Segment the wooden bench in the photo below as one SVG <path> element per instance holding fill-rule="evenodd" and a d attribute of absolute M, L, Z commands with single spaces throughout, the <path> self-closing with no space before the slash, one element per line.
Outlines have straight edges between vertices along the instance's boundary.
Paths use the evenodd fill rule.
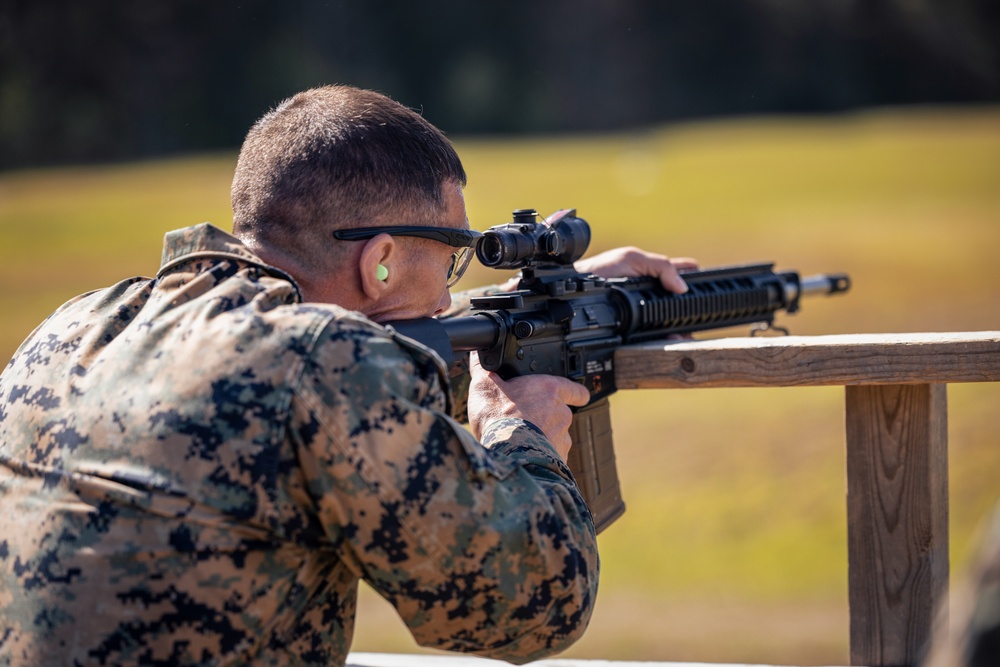
<path fill-rule="evenodd" d="M 845 386 L 847 465 L 848 566 L 850 621 L 850 660 L 852 665 L 916 665 L 928 645 L 939 611 L 946 608 L 949 573 L 947 425 L 947 383 L 1000 381 L 1000 331 L 981 332 L 733 338 L 627 346 L 615 353 L 617 380 L 620 389 L 722 387 Z M 491 661 L 462 657 L 353 654 L 347 663 L 359 667 L 422 667 L 441 664 L 450 667 L 495 664 Z M 641 663 L 557 659 L 535 663 L 552 667 L 595 667 Z"/>
<path fill-rule="evenodd" d="M 851 665 L 881 666 L 915 664 L 926 649 L 938 611 L 946 606 L 949 574 L 947 422 L 946 384 L 954 382 L 1000 382 L 1000 331 L 963 333 L 886 334 L 763 338 L 735 338 L 622 348 L 616 355 L 618 380 L 620 388 L 756 387 L 844 385 L 846 410 L 848 561 Z"/>

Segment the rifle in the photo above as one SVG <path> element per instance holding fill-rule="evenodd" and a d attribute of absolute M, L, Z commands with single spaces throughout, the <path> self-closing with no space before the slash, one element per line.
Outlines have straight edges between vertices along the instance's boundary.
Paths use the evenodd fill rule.
<path fill-rule="evenodd" d="M 477 259 L 489 268 L 521 270 L 516 291 L 471 299 L 473 315 L 441 319 L 429 318 L 389 323 L 398 331 L 431 347 L 451 364 L 455 352 L 477 350 L 483 367 L 505 378 L 541 373 L 570 378 L 585 385 L 591 393 L 591 403 L 575 410 L 570 433 L 573 443 L 567 462 L 594 517 L 596 529 L 599 533 L 624 513 L 615 460 L 608 397 L 616 391 L 613 353 L 621 346 L 707 330 L 748 324 L 772 328 L 776 311 L 796 312 L 803 295 L 845 293 L 851 282 L 846 274 L 828 274 L 802 278 L 794 271 L 774 272 L 773 264 L 765 263 L 681 272 L 690 290 L 682 295 L 669 292 L 654 278 L 605 278 L 577 272 L 572 263 L 584 255 L 590 240 L 590 226 L 571 209 L 560 210 L 539 223 L 535 209 L 514 210 L 512 223 L 489 228 L 476 247 Z"/>

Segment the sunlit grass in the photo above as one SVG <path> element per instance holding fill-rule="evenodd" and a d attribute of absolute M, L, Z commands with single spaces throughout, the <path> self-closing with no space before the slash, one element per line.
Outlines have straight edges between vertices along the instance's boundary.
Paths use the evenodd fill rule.
<path fill-rule="evenodd" d="M 471 222 L 478 229 L 506 222 L 514 208 L 535 207 L 543 214 L 571 206 L 591 223 L 595 250 L 631 243 L 670 254 L 695 256 L 706 266 L 765 260 L 805 272 L 847 271 L 855 282 L 850 295 L 806 301 L 800 314 L 783 320 L 796 334 L 1000 329 L 1000 109 L 989 108 L 869 113 L 830 118 L 765 119 L 680 125 L 618 134 L 530 141 L 455 139 L 471 178 L 466 194 Z M 842 387 L 621 392 L 611 402 L 627 514 L 600 538 L 604 564 L 601 596 L 590 631 L 570 655 L 611 658 L 847 664 L 846 517 Z M 228 189 L 235 153 L 138 164 L 0 174 L 0 357 L 6 358 L 39 320 L 69 296 L 133 275 L 156 272 L 163 232 L 207 220 L 230 228 Z M 996 384 L 949 386 L 952 570 L 959 576 L 968 561 L 975 525 L 1000 494 L 999 388 Z M 399 622 L 367 593 L 363 594 L 357 649 L 413 650 Z M 475 266 L 463 283 L 469 286 L 499 280 L 495 272 Z"/>

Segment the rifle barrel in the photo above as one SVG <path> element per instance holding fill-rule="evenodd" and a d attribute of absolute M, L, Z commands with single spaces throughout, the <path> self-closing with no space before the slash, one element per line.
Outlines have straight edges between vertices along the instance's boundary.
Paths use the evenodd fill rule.
<path fill-rule="evenodd" d="M 802 278 L 800 282 L 800 295 L 828 295 L 845 292 L 850 289 L 851 283 L 849 275 L 841 273 L 836 273 L 832 274 L 819 274 Z"/>

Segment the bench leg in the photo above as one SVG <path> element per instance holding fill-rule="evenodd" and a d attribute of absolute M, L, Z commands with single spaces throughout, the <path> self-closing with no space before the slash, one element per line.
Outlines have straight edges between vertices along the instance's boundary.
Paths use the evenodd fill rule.
<path fill-rule="evenodd" d="M 927 650 L 933 627 L 946 601 L 949 572 L 946 385 L 871 385 L 846 387 L 848 546 L 851 665 L 915 665 Z"/>

